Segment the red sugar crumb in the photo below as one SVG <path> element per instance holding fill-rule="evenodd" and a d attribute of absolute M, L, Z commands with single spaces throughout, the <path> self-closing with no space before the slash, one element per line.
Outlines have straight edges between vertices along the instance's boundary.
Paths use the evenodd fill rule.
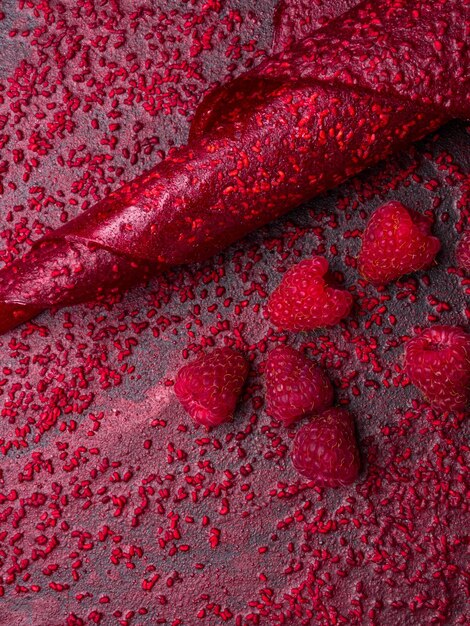
<path fill-rule="evenodd" d="M 455 232 L 462 232 L 468 219 L 468 128 L 454 122 L 417 145 L 260 231 L 210 262 L 174 272 L 99 307 L 82 306 L 46 314 L 0 339 L 0 619 L 15 626 L 39 616 L 44 624 L 190 625 L 199 623 L 256 624 L 463 624 L 468 623 L 465 525 L 468 485 L 469 422 L 464 413 L 442 415 L 419 400 L 402 367 L 403 346 L 415 328 L 435 323 L 468 327 L 470 311 L 463 292 L 470 289 L 468 278 L 454 268 Z M 0 263 L 10 262 L 48 229 L 56 227 L 153 164 L 184 139 L 197 101 L 215 79 L 240 73 L 268 47 L 270 18 L 276 2 L 238 3 L 217 1 L 42 3 L 27 0 L 9 8 L 0 24 L 5 29 L 0 77 Z M 337 327 L 289 337 L 289 343 L 329 370 L 340 402 L 356 417 L 365 473 L 352 488 L 322 492 L 302 485 L 289 459 L 297 427 L 290 433 L 265 413 L 260 365 L 271 349 L 286 342 L 286 334 L 275 331 L 260 313 L 288 267 L 313 255 L 324 255 L 354 291 L 354 314 Z M 356 261 L 361 235 L 374 208 L 392 199 L 430 211 L 444 252 L 433 272 L 403 278 L 385 291 L 357 280 Z M 245 353 L 253 369 L 234 421 L 209 434 L 193 426 L 174 397 L 173 382 L 183 359 L 226 344 Z"/>

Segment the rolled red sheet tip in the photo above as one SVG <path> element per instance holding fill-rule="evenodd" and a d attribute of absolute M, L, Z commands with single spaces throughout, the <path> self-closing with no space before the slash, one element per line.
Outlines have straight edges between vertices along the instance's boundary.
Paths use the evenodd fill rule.
<path fill-rule="evenodd" d="M 0 302 L 0 334 L 3 334 L 12 329 L 34 318 L 41 312 L 41 308 L 25 307 L 20 305 L 3 303 Z"/>

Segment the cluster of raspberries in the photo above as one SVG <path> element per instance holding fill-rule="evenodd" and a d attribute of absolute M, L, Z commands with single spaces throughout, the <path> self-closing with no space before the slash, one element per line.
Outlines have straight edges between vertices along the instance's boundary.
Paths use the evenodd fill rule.
<path fill-rule="evenodd" d="M 332 384 L 323 370 L 299 351 L 284 345 L 272 350 L 268 356 L 265 369 L 267 413 L 287 426 L 306 416 L 312 419 L 300 429 L 294 441 L 292 461 L 299 473 L 321 486 L 336 487 L 354 482 L 360 470 L 360 460 L 352 415 L 345 409 L 333 407 L 334 395 Z M 426 218 L 397 202 L 390 202 L 375 211 L 363 235 L 358 267 L 363 277 L 374 284 L 383 285 L 404 275 L 431 266 L 440 247 L 439 239 L 431 235 L 431 223 Z M 445 411 L 464 410 L 470 399 L 470 335 L 458 327 L 435 325 L 409 341 L 405 348 L 405 369 L 412 383 L 421 390 L 428 402 L 437 409 Z M 327 276 L 328 263 L 325 258 L 317 256 L 302 261 L 288 271 L 268 301 L 267 316 L 280 329 L 297 332 L 333 326 L 349 314 L 353 301 L 350 292 L 330 286 Z M 183 407 L 196 422 L 208 427 L 214 427 L 231 419 L 249 371 L 248 363 L 243 355 L 225 346 L 203 355 L 181 369 L 176 377 L 175 392 Z M 464 270 L 470 270 L 470 236 L 463 236 L 457 251 L 458 262 Z"/>

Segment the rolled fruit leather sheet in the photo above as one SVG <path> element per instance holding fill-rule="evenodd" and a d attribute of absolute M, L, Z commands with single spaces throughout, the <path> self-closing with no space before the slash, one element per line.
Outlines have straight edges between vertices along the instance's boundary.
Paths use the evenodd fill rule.
<path fill-rule="evenodd" d="M 188 269 L 176 269 L 125 296 L 108 296 L 100 306 L 78 306 L 39 318 L 1 338 L 0 623 L 57 626 L 62 624 L 466 623 L 465 491 L 468 489 L 466 416 L 435 414 L 406 383 L 400 368 L 401 345 L 414 328 L 436 322 L 467 325 L 469 280 L 454 266 L 453 248 L 468 217 L 468 127 L 458 121 L 247 238 L 224 254 Z M 172 64 L 173 81 L 198 70 L 200 82 L 190 83 L 199 95 L 222 70 L 241 73 L 247 60 L 268 43 L 267 25 L 275 3 L 147 3 L 136 16 L 134 4 L 30 5 L 6 13 L 5 50 L 15 50 L 18 65 L 2 51 L 7 122 L 2 217 L 8 265 L 47 226 L 58 228 L 63 198 L 75 200 L 66 210 L 79 216 L 77 198 L 104 197 L 123 162 L 126 177 L 132 178 L 128 161 L 119 156 L 138 140 L 150 147 L 159 133 L 161 149 L 169 149 L 169 126 L 183 144 L 188 121 L 179 112 L 178 83 L 168 98 L 159 81 L 135 85 L 134 64 L 180 52 L 184 61 Z M 260 372 L 265 350 L 279 343 L 260 311 L 284 270 L 309 254 L 326 254 L 338 281 L 349 287 L 355 296 L 354 316 L 335 329 L 288 338 L 323 364 L 334 380 L 339 402 L 347 404 L 356 417 L 364 469 L 358 484 L 348 489 L 321 492 L 295 475 L 289 457 L 294 431 L 286 431 L 264 414 Z M 353 262 L 370 211 L 390 198 L 432 215 L 444 249 L 431 271 L 409 277 L 384 291 L 359 283 Z M 174 399 L 171 385 L 184 357 L 227 341 L 254 359 L 245 396 L 234 422 L 208 434 L 193 426 Z M 315 3 L 312 14 L 289 3 L 276 14 L 277 47 L 336 13 L 332 5 Z M 97 245 L 90 270 L 96 282 L 107 282 L 99 271 L 113 252 Z M 211 29 L 223 35 L 193 57 L 202 33 Z M 108 132 L 108 112 L 120 112 L 127 124 Z M 35 113 L 45 111 L 49 135 L 37 135 Z M 45 96 L 44 67 L 59 86 L 57 94 Z M 139 172 L 155 163 L 156 154 L 141 154 L 135 167 Z M 211 126 L 211 116 L 198 112 L 197 127 Z M 153 108 L 160 97 L 173 113 Z M 92 259 L 76 240 L 70 248 Z M 82 111 L 88 90 L 92 111 Z M 156 44 L 142 34 L 159 33 Z"/>

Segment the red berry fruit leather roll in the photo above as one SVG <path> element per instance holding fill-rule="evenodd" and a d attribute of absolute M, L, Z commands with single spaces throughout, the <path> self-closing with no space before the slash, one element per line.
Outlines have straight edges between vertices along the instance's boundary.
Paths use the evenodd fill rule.
<path fill-rule="evenodd" d="M 111 290 L 123 289 L 147 276 L 174 266 L 204 260 L 253 230 L 418 139 L 453 117 L 470 117 L 467 29 L 469 22 L 469 3 L 458 0 L 376 0 L 362 3 L 274 55 L 266 58 L 253 70 L 211 92 L 197 108 L 188 144 L 174 150 L 163 162 L 34 244 L 30 252 L 0 271 L 0 332 L 5 332 L 47 308 L 103 298 Z"/>

